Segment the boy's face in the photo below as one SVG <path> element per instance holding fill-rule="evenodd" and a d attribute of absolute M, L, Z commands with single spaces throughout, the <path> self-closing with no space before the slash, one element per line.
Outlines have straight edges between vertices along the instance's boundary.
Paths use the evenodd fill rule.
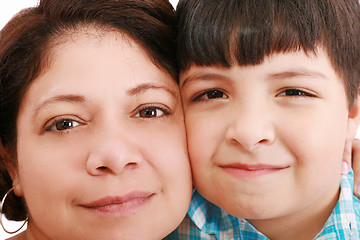
<path fill-rule="evenodd" d="M 260 219 L 284 217 L 294 214 L 314 213 L 336 202 L 341 172 L 342 157 L 345 141 L 352 138 L 356 131 L 357 104 L 349 111 L 345 87 L 343 82 L 334 71 L 326 53 L 320 49 L 316 55 L 307 55 L 302 51 L 291 53 L 272 55 L 259 65 L 243 67 L 236 65 L 229 69 L 213 67 L 201 67 L 193 65 L 181 75 L 180 84 L 184 107 L 189 149 L 195 186 L 203 196 L 233 215 L 250 219 Z"/>

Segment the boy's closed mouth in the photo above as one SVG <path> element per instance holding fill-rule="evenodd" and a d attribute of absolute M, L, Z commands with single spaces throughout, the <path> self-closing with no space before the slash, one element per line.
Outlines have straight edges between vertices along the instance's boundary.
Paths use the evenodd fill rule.
<path fill-rule="evenodd" d="M 260 176 L 277 172 L 286 169 L 290 167 L 289 165 L 278 165 L 258 164 L 250 164 L 232 163 L 234 164 L 219 165 L 219 167 L 223 169 L 228 173 L 237 177 L 256 177 Z"/>

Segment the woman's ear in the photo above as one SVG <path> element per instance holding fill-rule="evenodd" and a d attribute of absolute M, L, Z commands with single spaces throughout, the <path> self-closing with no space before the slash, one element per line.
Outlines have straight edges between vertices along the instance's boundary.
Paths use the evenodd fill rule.
<path fill-rule="evenodd" d="M 348 119 L 347 136 L 347 140 L 351 140 L 355 138 L 359 126 L 360 120 L 360 99 L 359 95 L 358 95 L 353 104 L 350 110 L 349 109 Z"/>
<path fill-rule="evenodd" d="M 11 155 L 9 150 L 5 148 L 1 142 L 0 140 L 0 152 L 1 168 L 6 169 L 6 170 L 10 176 L 11 179 L 13 184 L 14 189 L 14 193 L 18 196 L 23 196 L 23 194 L 17 169 L 15 160 L 13 158 L 12 160 L 12 155 Z"/>
<path fill-rule="evenodd" d="M 13 168 L 15 167 L 10 167 L 12 168 L 8 169 L 9 174 L 12 180 L 12 183 L 14 188 L 14 192 L 16 196 L 21 197 L 23 196 L 23 190 L 22 192 L 21 182 L 18 173 L 17 169 Z"/>

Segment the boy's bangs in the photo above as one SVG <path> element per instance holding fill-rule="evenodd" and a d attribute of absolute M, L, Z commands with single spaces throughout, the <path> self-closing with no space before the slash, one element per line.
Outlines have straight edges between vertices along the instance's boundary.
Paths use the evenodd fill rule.
<path fill-rule="evenodd" d="M 247 1 L 199 1 L 191 12 L 193 16 L 184 16 L 193 20 L 181 25 L 181 20 L 188 21 L 185 19 L 180 19 L 180 25 L 178 42 L 179 46 L 178 51 L 179 62 L 181 71 L 186 70 L 192 62 L 197 65 L 209 66 L 214 65 L 228 68 L 235 64 L 244 65 L 255 65 L 261 63 L 265 57 L 273 53 L 295 51 L 302 49 L 306 52 L 315 51 L 317 43 L 322 40 L 322 30 L 317 26 L 323 26 L 318 12 L 314 11 L 315 8 L 311 6 L 313 1 L 307 1 L 310 3 L 305 4 L 307 9 L 302 9 L 286 1 L 280 1 L 283 6 L 279 6 L 279 1 L 258 1 L 259 7 L 255 8 Z M 216 11 L 207 11 L 207 5 L 216 4 Z M 280 10 L 288 8 L 285 12 Z M 288 9 L 293 9 L 290 13 Z M 292 5 L 283 7 L 287 4 Z"/>

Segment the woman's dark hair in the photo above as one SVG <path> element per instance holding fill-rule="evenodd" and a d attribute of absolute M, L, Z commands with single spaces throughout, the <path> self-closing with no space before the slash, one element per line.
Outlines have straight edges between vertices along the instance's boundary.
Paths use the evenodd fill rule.
<path fill-rule="evenodd" d="M 191 64 L 206 66 L 220 66 L 228 68 L 235 64 L 243 65 L 254 65 L 262 63 L 265 57 L 275 53 L 303 50 L 307 53 L 316 53 L 317 47 L 323 47 L 327 53 L 336 72 L 344 81 L 347 91 L 349 106 L 351 106 L 358 93 L 360 77 L 360 5 L 358 0 L 318 0 L 312 1 L 304 0 L 227 0 L 180 0 L 176 10 L 176 14 L 178 25 L 178 50 L 177 54 L 180 72 L 188 69 Z"/>
<path fill-rule="evenodd" d="M 175 31 L 175 19 L 173 6 L 166 0 L 41 0 L 37 7 L 25 9 L 16 15 L 0 32 L 0 141 L 0 194 L 1 198 L 12 186 L 12 181 L 9 175 L 9 169 L 16 169 L 17 165 L 16 154 L 17 135 L 16 128 L 16 121 L 21 101 L 29 85 L 49 66 L 51 59 L 51 50 L 67 36 L 73 34 L 83 27 L 92 27 L 105 32 L 117 31 L 132 39 L 141 46 L 156 66 L 168 73 L 176 82 L 178 77 L 176 58 Z M 26 207 L 22 199 L 10 194 L 6 202 L 4 211 L 9 220 L 24 220 L 27 215 Z"/>

